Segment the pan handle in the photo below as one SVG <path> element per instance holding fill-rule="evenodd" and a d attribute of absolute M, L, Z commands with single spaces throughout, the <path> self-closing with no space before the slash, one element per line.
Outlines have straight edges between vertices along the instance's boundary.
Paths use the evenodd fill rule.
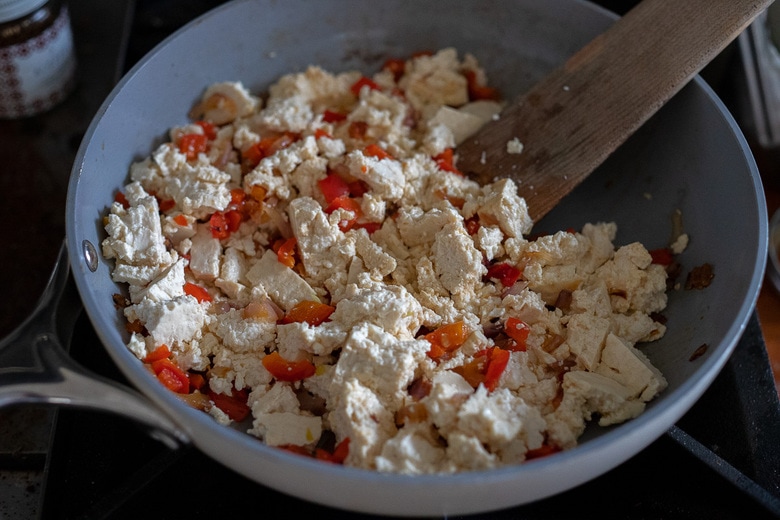
<path fill-rule="evenodd" d="M 13 405 L 28 404 L 62 405 L 110 412 L 125 416 L 149 428 L 151 435 L 173 449 L 190 442 L 189 436 L 168 417 L 141 394 L 128 387 L 93 373 L 72 359 L 64 349 L 59 338 L 64 336 L 62 326 L 57 327 L 59 321 L 70 332 L 81 309 L 81 303 L 77 294 L 68 294 L 68 288 L 76 289 L 70 281 L 70 270 L 66 247 L 63 243 L 53 272 L 35 310 L 18 328 L 0 342 L 0 408 Z"/>

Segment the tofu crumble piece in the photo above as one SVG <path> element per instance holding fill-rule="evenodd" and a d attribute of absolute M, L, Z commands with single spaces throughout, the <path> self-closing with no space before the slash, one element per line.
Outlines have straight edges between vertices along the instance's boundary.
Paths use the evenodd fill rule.
<path fill-rule="evenodd" d="M 606 426 L 635 418 L 668 383 L 641 350 L 642 344 L 662 338 L 666 329 L 661 314 L 667 305 L 667 270 L 641 243 L 615 244 L 617 224 L 603 221 L 531 239 L 533 223 L 513 181 L 506 179 L 480 186 L 457 169 L 457 145 L 499 114 L 503 104 L 475 57 L 447 48 L 406 59 L 390 59 L 373 76 L 357 70 L 333 74 L 315 65 L 282 77 L 260 96 L 233 79 L 208 86 L 182 126 L 169 129 L 169 140 L 129 167 L 128 182 L 107 209 L 102 253 L 113 262 L 112 279 L 127 289 L 117 298 L 127 321 L 128 347 L 168 389 L 221 424 L 231 424 L 270 445 L 327 461 L 375 471 L 414 474 L 454 473 L 506 466 L 572 448 L 589 423 Z M 506 144 L 509 153 L 522 153 L 522 144 L 517 139 Z"/>

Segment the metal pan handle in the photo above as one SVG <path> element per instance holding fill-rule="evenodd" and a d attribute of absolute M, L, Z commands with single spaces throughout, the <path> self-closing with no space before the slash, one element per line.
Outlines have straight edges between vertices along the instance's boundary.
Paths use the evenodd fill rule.
<path fill-rule="evenodd" d="M 18 328 L 0 342 L 0 407 L 25 404 L 63 405 L 105 411 L 125 416 L 149 428 L 152 436 L 172 448 L 190 443 L 188 435 L 137 391 L 94 373 L 73 360 L 62 346 L 63 326 L 70 332 L 82 307 L 77 294 L 68 294 L 70 271 L 66 247 L 63 242 L 54 270 L 34 311 Z"/>

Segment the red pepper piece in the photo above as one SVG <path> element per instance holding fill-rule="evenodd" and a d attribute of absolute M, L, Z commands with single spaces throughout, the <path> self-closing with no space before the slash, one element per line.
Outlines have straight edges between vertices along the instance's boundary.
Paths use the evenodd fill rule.
<path fill-rule="evenodd" d="M 217 137 L 217 133 L 216 126 L 212 123 L 203 120 L 199 120 L 194 123 L 202 128 L 204 134 L 208 140 L 213 140 Z"/>
<path fill-rule="evenodd" d="M 370 186 L 364 181 L 359 179 L 348 183 L 349 190 L 349 194 L 353 197 L 360 197 L 370 190 Z"/>
<path fill-rule="evenodd" d="M 451 148 L 447 148 L 438 155 L 434 157 L 434 159 L 440 169 L 457 174 L 463 176 L 463 173 L 455 167 L 454 162 L 454 153 Z"/>
<path fill-rule="evenodd" d="M 294 236 L 290 238 L 279 242 L 277 247 L 276 243 L 274 248 L 277 254 L 278 261 L 289 268 L 294 268 L 296 261 L 295 256 L 297 240 Z"/>
<path fill-rule="evenodd" d="M 169 358 L 172 355 L 168 346 L 163 343 L 151 352 L 147 354 L 143 361 L 150 364 L 157 360 Z"/>
<path fill-rule="evenodd" d="M 179 141 L 179 149 L 186 157 L 188 161 L 197 158 L 198 154 L 202 152 L 206 152 L 208 149 L 208 138 L 202 134 L 184 134 Z"/>
<path fill-rule="evenodd" d="M 392 159 L 393 157 L 377 144 L 370 144 L 363 149 L 363 155 L 374 157 L 378 159 Z"/>
<path fill-rule="evenodd" d="M 280 320 L 280 324 L 299 323 L 305 322 L 312 326 L 316 326 L 326 321 L 335 310 L 335 307 L 315 301 L 303 300 L 290 309 L 284 317 Z"/>
<path fill-rule="evenodd" d="M 224 412 L 234 421 L 239 422 L 243 421 L 250 414 L 251 410 L 247 403 L 248 393 L 245 389 L 240 391 L 233 389 L 230 394 L 216 393 L 211 390 L 208 391 L 208 396 L 215 406 Z"/>
<path fill-rule="evenodd" d="M 201 303 L 205 302 L 209 302 L 213 299 L 206 289 L 200 286 L 190 282 L 186 282 L 184 285 L 184 293 L 194 297 Z"/>
<path fill-rule="evenodd" d="M 497 89 L 483 85 L 478 84 L 476 73 L 472 70 L 465 70 L 463 73 L 466 78 L 468 87 L 469 98 L 471 101 L 480 100 L 492 100 L 497 101 L 500 99 L 500 95 Z"/>
<path fill-rule="evenodd" d="M 660 248 L 649 251 L 652 259 L 652 263 L 667 266 L 671 265 L 674 261 L 674 254 L 670 248 Z"/>
<path fill-rule="evenodd" d="M 324 110 L 322 118 L 323 122 L 330 123 L 335 123 L 343 121 L 347 118 L 346 114 L 341 113 L 330 110 Z"/>
<path fill-rule="evenodd" d="M 160 212 L 164 213 L 174 208 L 176 204 L 175 200 L 171 199 L 158 199 L 158 207 Z"/>
<path fill-rule="evenodd" d="M 350 439 L 346 438 L 337 444 L 332 453 L 322 448 L 317 448 L 315 451 L 315 458 L 325 461 L 337 464 L 343 464 L 349 452 L 349 445 Z"/>
<path fill-rule="evenodd" d="M 527 347 L 527 339 L 530 333 L 530 327 L 523 321 L 517 318 L 509 317 L 506 321 L 504 327 L 504 331 L 514 342 L 510 350 L 517 351 L 526 351 Z"/>
<path fill-rule="evenodd" d="M 374 90 L 380 90 L 379 85 L 369 78 L 362 76 L 350 87 L 351 92 L 356 96 L 359 96 L 360 92 L 364 86 Z"/>
<path fill-rule="evenodd" d="M 198 373 L 194 373 L 188 372 L 187 375 L 190 382 L 190 388 L 193 389 L 201 390 L 205 387 L 206 383 L 206 379 L 202 374 Z"/>
<path fill-rule="evenodd" d="M 225 212 L 217 211 L 211 215 L 209 223 L 211 231 L 213 237 L 219 239 L 224 239 L 229 237 L 231 233 L 238 229 L 243 218 L 240 212 L 236 210 L 230 210 Z"/>
<path fill-rule="evenodd" d="M 500 378 L 508 364 L 510 356 L 510 352 L 496 347 L 492 347 L 488 349 L 487 360 L 484 383 L 486 389 L 490 392 L 494 391 L 498 385 Z"/>
<path fill-rule="evenodd" d="M 563 449 L 551 444 L 545 443 L 538 448 L 526 451 L 526 460 L 529 460 L 548 456 L 559 452 Z"/>
<path fill-rule="evenodd" d="M 405 71 L 405 61 L 402 59 L 394 58 L 387 59 L 382 68 L 392 73 L 395 81 L 397 82 L 403 75 Z"/>
<path fill-rule="evenodd" d="M 431 346 L 427 354 L 432 359 L 437 360 L 459 348 L 465 341 L 468 336 L 468 331 L 463 321 L 459 321 L 451 324 L 444 325 L 422 337 L 430 342 Z"/>
<path fill-rule="evenodd" d="M 267 157 L 289 146 L 296 141 L 300 139 L 300 134 L 289 132 L 285 132 L 280 134 L 275 134 L 264 138 L 247 149 L 242 155 L 243 160 L 250 169 L 255 167 L 265 157 Z"/>
<path fill-rule="evenodd" d="M 333 212 L 337 209 L 343 209 L 349 211 L 354 215 L 352 218 L 344 219 L 339 222 L 339 227 L 342 232 L 348 231 L 354 227 L 358 220 L 362 215 L 362 211 L 359 203 L 354 199 L 348 196 L 342 196 L 333 200 L 325 209 L 325 213 L 329 214 Z"/>
<path fill-rule="evenodd" d="M 123 192 L 117 192 L 115 196 L 114 200 L 119 203 L 126 209 L 130 207 L 129 201 L 127 199 Z"/>
<path fill-rule="evenodd" d="M 316 370 L 315 366 L 308 360 L 294 361 L 285 360 L 276 350 L 270 354 L 266 355 L 262 360 L 263 365 L 274 378 L 278 381 L 292 382 L 302 380 L 312 376 Z"/>
<path fill-rule="evenodd" d="M 189 379 L 186 373 L 177 366 L 168 357 L 154 361 L 151 365 L 152 369 L 160 381 L 170 390 L 177 393 L 185 394 L 189 393 L 190 387 Z"/>
<path fill-rule="evenodd" d="M 519 279 L 522 273 L 518 268 L 507 263 L 503 262 L 494 264 L 489 267 L 486 275 L 488 279 L 497 280 L 505 287 L 510 287 Z"/>
<path fill-rule="evenodd" d="M 464 221 L 464 223 L 466 230 L 469 235 L 474 235 L 478 232 L 481 225 L 477 216 L 474 216 Z"/>
<path fill-rule="evenodd" d="M 316 129 L 314 132 L 314 136 L 316 139 L 325 138 L 332 138 L 332 135 L 323 129 Z"/>
<path fill-rule="evenodd" d="M 318 186 L 325 199 L 326 203 L 330 204 L 336 199 L 350 194 L 350 188 L 347 182 L 339 175 L 335 173 L 330 173 L 325 178 L 318 181 Z"/>
<path fill-rule="evenodd" d="M 461 375 L 473 388 L 477 388 L 482 383 L 490 393 L 496 389 L 501 376 L 506 368 L 510 357 L 510 352 L 498 347 L 492 347 L 476 352 L 473 359 L 468 363 L 452 370 Z"/>

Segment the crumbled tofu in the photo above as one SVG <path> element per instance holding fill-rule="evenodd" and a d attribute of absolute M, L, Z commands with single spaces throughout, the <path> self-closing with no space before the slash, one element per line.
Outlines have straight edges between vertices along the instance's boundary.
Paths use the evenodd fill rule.
<path fill-rule="evenodd" d="M 662 337 L 667 329 L 655 316 L 666 307 L 666 272 L 640 243 L 615 245 L 617 224 L 605 221 L 533 238 L 526 203 L 512 180 L 504 179 L 482 186 L 458 173 L 455 146 L 499 114 L 502 102 L 470 98 L 469 80 L 487 86 L 487 77 L 475 57 L 445 49 L 409 59 L 398 77 L 386 69 L 366 78 L 358 70 L 333 74 L 315 66 L 280 78 L 263 97 L 232 80 L 209 86 L 191 115 L 196 121 L 169 129 L 169 140 L 129 167 L 129 182 L 106 213 L 103 255 L 113 261 L 112 280 L 127 285 L 128 348 L 141 361 L 165 344 L 179 369 L 204 376 L 203 394 L 246 399 L 246 417 L 221 409 L 218 397 L 203 407 L 217 422 L 244 430 L 271 446 L 293 447 L 310 455 L 335 443 L 333 455 L 346 465 L 383 472 L 422 474 L 474 471 L 521 463 L 540 452 L 574 447 L 590 421 L 607 426 L 635 418 L 667 385 L 639 345 Z M 192 151 L 182 150 L 182 141 L 203 142 L 207 144 Z M 672 249 L 682 252 L 689 238 L 681 234 Z M 520 154 L 523 144 L 513 139 L 507 151 Z"/>
<path fill-rule="evenodd" d="M 465 104 L 457 109 L 450 106 L 441 106 L 437 112 L 431 120 L 430 124 L 435 125 L 442 125 L 450 130 L 453 136 L 455 145 L 460 144 L 473 134 L 486 123 L 492 120 L 500 111 L 502 107 L 499 103 L 493 101 L 481 100 Z"/>
<path fill-rule="evenodd" d="M 524 146 L 522 142 L 517 138 L 515 138 L 507 142 L 506 149 L 507 153 L 512 154 L 520 154 L 523 152 Z"/>

